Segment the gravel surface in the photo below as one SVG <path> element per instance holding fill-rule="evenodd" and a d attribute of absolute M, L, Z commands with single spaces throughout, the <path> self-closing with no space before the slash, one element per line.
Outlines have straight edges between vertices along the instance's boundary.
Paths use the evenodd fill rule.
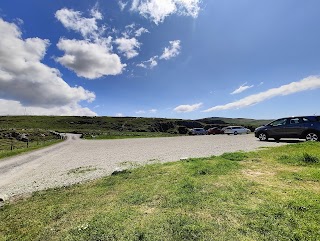
<path fill-rule="evenodd" d="M 110 175 L 113 171 L 148 163 L 177 161 L 183 159 L 194 157 L 206 157 L 214 155 L 219 155 L 225 152 L 244 151 L 248 151 L 255 150 L 260 147 L 266 147 L 283 145 L 285 143 L 267 142 L 261 142 L 252 135 L 229 135 L 186 136 L 178 137 L 129 139 L 113 140 L 83 140 L 79 138 L 79 135 L 67 134 L 68 139 L 61 143 L 39 150 L 11 158 L 0 160 L 0 198 L 7 199 L 16 195 L 28 193 L 49 188 L 70 185 L 76 183 L 101 177 L 106 175 Z"/>

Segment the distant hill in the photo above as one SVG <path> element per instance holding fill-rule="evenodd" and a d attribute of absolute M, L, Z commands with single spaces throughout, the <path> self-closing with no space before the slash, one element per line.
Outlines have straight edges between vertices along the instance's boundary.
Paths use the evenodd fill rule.
<path fill-rule="evenodd" d="M 172 119 L 158 118 L 123 117 L 90 117 L 68 116 L 0 116 L 0 129 L 44 129 L 62 132 L 75 132 L 79 133 L 90 132 L 96 132 L 100 133 L 108 131 L 143 132 L 164 132 L 174 134 L 186 134 L 189 128 L 203 127 L 203 128 L 207 129 L 214 126 L 221 127 L 232 125 L 241 125 L 251 129 L 269 122 L 271 120 L 259 120 L 240 118 L 231 118 L 213 117 L 195 120 Z"/>
<path fill-rule="evenodd" d="M 257 127 L 266 124 L 272 121 L 273 120 L 262 119 L 256 120 L 258 119 L 237 118 L 233 118 L 215 117 L 208 117 L 210 118 L 206 118 L 197 120 L 197 121 L 208 124 L 219 124 L 224 125 L 222 124 L 235 125 L 239 125 Z"/>

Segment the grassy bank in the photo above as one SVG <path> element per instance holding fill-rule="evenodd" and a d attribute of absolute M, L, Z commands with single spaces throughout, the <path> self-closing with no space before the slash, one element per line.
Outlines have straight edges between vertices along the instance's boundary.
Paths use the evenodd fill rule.
<path fill-rule="evenodd" d="M 136 169 L 124 171 L 112 176 L 84 184 L 34 193 L 31 197 L 19 200 L 0 208 L 0 240 L 172 240 L 318 240 L 320 236 L 320 143 L 301 143 L 248 153 L 227 153 L 221 156 L 202 159 L 191 159 L 172 163 L 147 165 Z"/>
<path fill-rule="evenodd" d="M 144 138 L 163 137 L 172 137 L 179 136 L 176 134 L 165 133 L 159 132 L 123 132 L 111 131 L 106 133 L 95 135 L 84 135 L 83 138 L 86 139 L 104 140 L 105 139 L 119 139 L 138 138 Z"/>
<path fill-rule="evenodd" d="M 0 159 L 13 156 L 24 153 L 39 149 L 61 142 L 63 140 L 57 139 L 52 139 L 54 140 L 49 140 L 45 142 L 29 142 L 28 146 L 27 148 L 27 143 L 22 143 L 24 144 L 18 143 L 20 144 L 19 148 L 18 148 L 11 150 L 9 145 L 5 146 L 8 147 L 4 150 L 0 150 Z M 0 140 L 0 144 L 2 143 Z M 16 144 L 15 147 L 17 146 Z"/>

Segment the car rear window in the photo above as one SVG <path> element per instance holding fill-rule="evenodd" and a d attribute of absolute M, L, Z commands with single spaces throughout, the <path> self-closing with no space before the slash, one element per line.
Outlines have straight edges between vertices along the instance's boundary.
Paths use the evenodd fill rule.
<path fill-rule="evenodd" d="M 316 120 L 320 122 L 320 116 L 316 116 L 316 118 L 315 116 Z"/>

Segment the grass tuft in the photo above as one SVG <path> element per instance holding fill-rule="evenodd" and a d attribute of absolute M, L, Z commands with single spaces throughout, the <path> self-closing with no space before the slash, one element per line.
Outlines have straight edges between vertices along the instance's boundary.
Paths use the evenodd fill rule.
<path fill-rule="evenodd" d="M 308 164 L 319 163 L 320 161 L 318 157 L 314 155 L 311 155 L 307 153 L 303 153 L 302 157 L 300 157 L 300 161 L 301 161 Z"/>
<path fill-rule="evenodd" d="M 225 153 L 221 155 L 222 158 L 233 161 L 241 161 L 245 160 L 248 156 L 245 153 L 241 152 L 235 152 L 231 153 Z"/>

